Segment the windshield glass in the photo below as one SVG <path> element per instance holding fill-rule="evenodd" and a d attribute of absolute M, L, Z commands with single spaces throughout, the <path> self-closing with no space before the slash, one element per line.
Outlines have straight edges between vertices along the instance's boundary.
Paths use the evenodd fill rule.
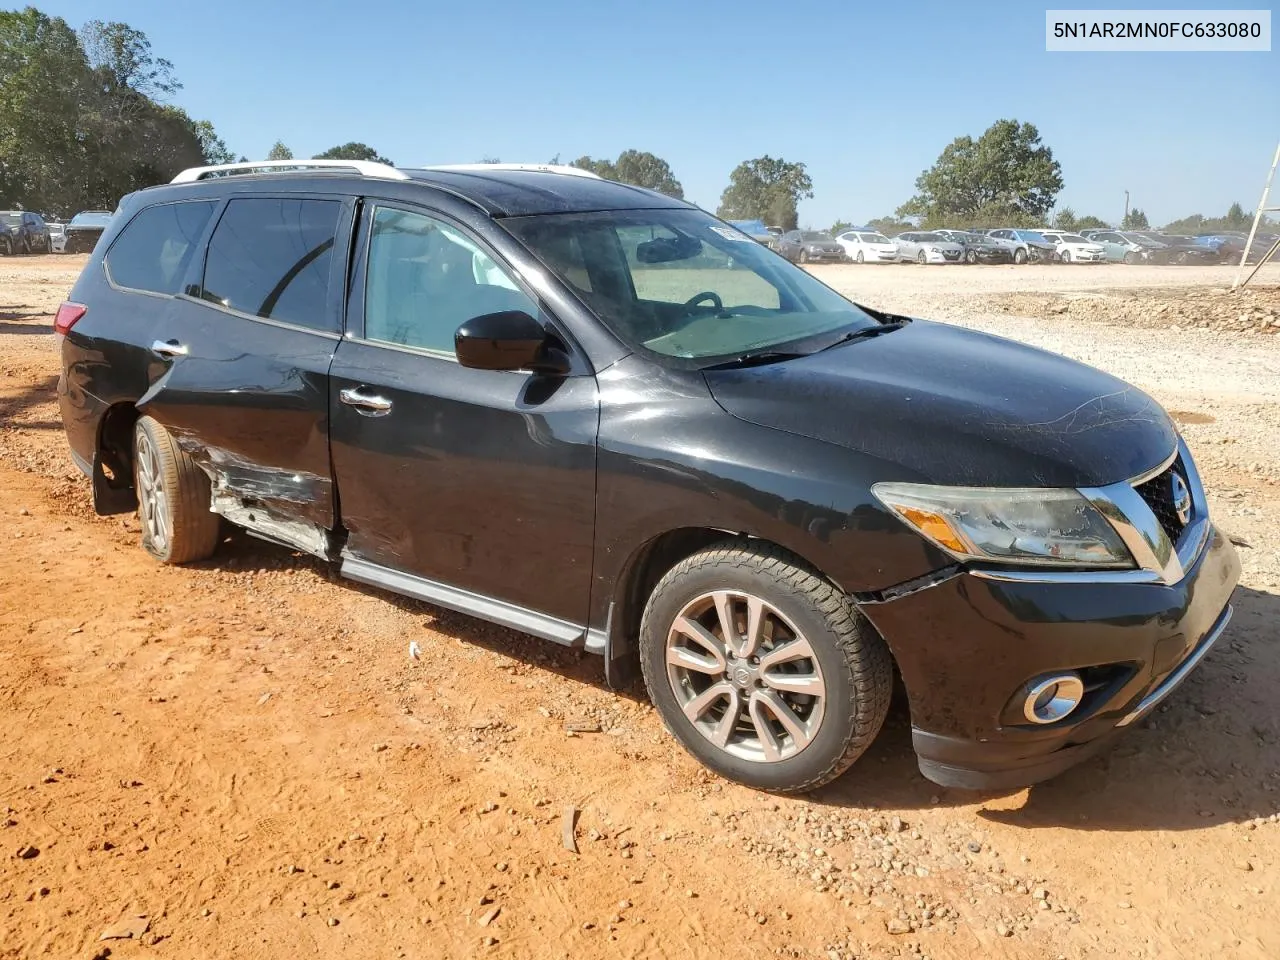
<path fill-rule="evenodd" d="M 938 233 L 932 232 L 918 233 L 916 237 L 917 242 L 949 242 L 947 237 Z"/>
<path fill-rule="evenodd" d="M 1064 242 L 1076 244 L 1083 244 L 1090 243 L 1083 236 L 1072 234 L 1064 234 L 1059 237 Z"/>
<path fill-rule="evenodd" d="M 847 332 L 878 325 L 870 316 L 796 266 L 699 210 L 657 209 L 504 218 L 499 222 L 556 274 L 626 343 L 664 356 L 706 363 L 779 348 L 807 352 L 829 344 Z"/>
<path fill-rule="evenodd" d="M 4 212 L 0 212 L 0 221 L 9 226 L 20 226 L 22 221 L 21 213 Z"/>
<path fill-rule="evenodd" d="M 1020 239 L 1035 242 L 1049 242 L 1045 236 L 1035 231 L 1018 231 L 1017 235 Z"/>
<path fill-rule="evenodd" d="M 68 225 L 71 226 L 101 226 L 105 227 L 109 222 L 112 214 L 104 212 L 83 212 L 74 216 Z"/>
<path fill-rule="evenodd" d="M 884 244 L 891 244 L 891 241 L 886 237 L 878 233 L 863 233 L 859 235 L 862 241 L 867 243 Z"/>
<path fill-rule="evenodd" d="M 817 231 L 801 231 L 801 239 L 808 241 L 827 241 L 831 239 L 830 235 Z"/>

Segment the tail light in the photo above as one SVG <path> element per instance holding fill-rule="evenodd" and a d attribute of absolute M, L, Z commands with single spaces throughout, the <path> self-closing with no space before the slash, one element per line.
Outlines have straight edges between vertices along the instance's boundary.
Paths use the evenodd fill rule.
<path fill-rule="evenodd" d="M 58 308 L 54 322 L 54 332 L 59 335 L 66 335 L 71 329 L 87 312 L 87 306 L 72 302 L 63 302 Z"/>

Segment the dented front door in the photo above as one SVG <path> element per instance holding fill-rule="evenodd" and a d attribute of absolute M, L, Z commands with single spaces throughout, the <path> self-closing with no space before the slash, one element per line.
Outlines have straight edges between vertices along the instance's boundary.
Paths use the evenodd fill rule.
<path fill-rule="evenodd" d="M 153 342 L 152 387 L 139 403 L 140 410 L 160 420 L 212 479 L 214 509 L 242 526 L 311 553 L 325 555 L 335 515 L 334 492 L 329 456 L 328 378 L 341 324 L 341 300 L 352 204 L 336 197 L 255 197 L 233 198 L 222 212 L 209 244 L 207 264 L 171 304 L 164 327 Z"/>

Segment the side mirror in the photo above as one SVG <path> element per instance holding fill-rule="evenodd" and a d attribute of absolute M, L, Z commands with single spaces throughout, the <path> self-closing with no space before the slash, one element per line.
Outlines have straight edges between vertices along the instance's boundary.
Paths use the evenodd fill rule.
<path fill-rule="evenodd" d="M 553 375 L 566 375 L 570 368 L 569 357 L 553 340 L 535 318 L 522 311 L 502 311 L 476 317 L 463 323 L 455 333 L 455 350 L 458 361 L 464 367 L 491 370 L 528 370 Z"/>

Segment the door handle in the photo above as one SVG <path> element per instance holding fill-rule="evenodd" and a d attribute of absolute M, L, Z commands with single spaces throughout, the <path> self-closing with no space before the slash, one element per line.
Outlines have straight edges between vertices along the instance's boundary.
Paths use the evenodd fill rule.
<path fill-rule="evenodd" d="M 357 408 L 357 412 L 370 416 L 382 416 L 390 412 L 392 408 L 392 402 L 381 396 L 363 394 L 359 388 L 347 388 L 340 391 L 340 399 L 343 403 Z"/>
<path fill-rule="evenodd" d="M 150 347 L 153 352 L 163 356 L 171 357 L 188 356 L 189 349 L 185 344 L 181 344 L 175 340 L 167 341 L 155 340 Z"/>

